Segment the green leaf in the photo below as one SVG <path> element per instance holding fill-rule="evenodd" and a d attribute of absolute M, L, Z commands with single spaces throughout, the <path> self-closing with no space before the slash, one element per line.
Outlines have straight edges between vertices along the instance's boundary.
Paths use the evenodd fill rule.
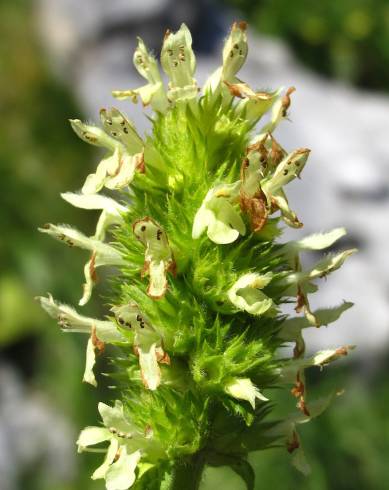
<path fill-rule="evenodd" d="M 241 459 L 230 465 L 234 472 L 235 472 L 242 478 L 245 483 L 248 490 L 254 490 L 255 482 L 255 474 L 253 469 L 250 463 L 247 460 Z"/>

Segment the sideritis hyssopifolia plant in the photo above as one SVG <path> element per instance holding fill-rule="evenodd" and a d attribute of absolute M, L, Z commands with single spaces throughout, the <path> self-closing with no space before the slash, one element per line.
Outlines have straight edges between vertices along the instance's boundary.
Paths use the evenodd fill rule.
<path fill-rule="evenodd" d="M 299 229 L 303 225 L 289 206 L 284 187 L 301 174 L 310 153 L 305 147 L 287 152 L 273 136 L 278 125 L 287 118 L 293 89 L 257 92 L 236 77 L 247 56 L 246 23 L 234 23 L 223 48 L 222 65 L 208 79 L 201 93 L 194 77 L 195 62 L 190 33 L 184 24 L 175 34 L 167 30 L 161 52 L 161 65 L 169 80 L 165 88 L 156 60 L 140 38 L 134 56 L 135 67 L 148 83 L 137 89 L 112 92 L 117 99 L 131 99 L 153 109 L 150 134 L 142 139 L 129 119 L 116 108 L 100 110 L 102 128 L 71 119 L 72 128 L 83 141 L 104 148 L 106 153 L 93 174 L 88 175 L 80 193 L 64 193 L 61 197 L 78 208 L 101 211 L 94 236 L 89 237 L 66 225 L 46 225 L 40 230 L 71 246 L 79 246 L 91 253 L 84 269 L 85 281 L 80 306 L 89 300 L 100 266 L 114 268 L 105 319 L 89 318 L 47 296 L 39 298 L 44 309 L 57 320 L 62 330 L 84 333 L 88 336 L 84 381 L 96 386 L 94 370 L 96 355 L 102 353 L 107 343 L 116 346 L 110 350 L 115 401 L 99 404 L 100 425 L 84 428 L 77 442 L 79 451 L 101 451 L 106 457 L 91 477 L 105 479 L 107 490 L 144 489 L 198 490 L 204 467 L 228 465 L 241 476 L 250 490 L 254 488 L 254 473 L 247 459 L 248 453 L 273 446 L 285 446 L 294 465 L 306 473 L 308 469 L 297 432 L 298 426 L 321 414 L 336 393 L 316 399 L 308 398 L 304 374 L 307 368 L 323 366 L 347 354 L 351 345 L 306 356 L 302 330 L 334 322 L 351 304 L 345 302 L 334 308 L 311 311 L 307 295 L 317 291 L 316 281 L 339 268 L 354 250 L 328 255 L 307 269 L 301 265 L 300 252 L 326 249 L 346 233 L 342 228 L 283 243 L 280 238 L 283 224 Z M 275 390 L 284 389 L 297 406 L 277 419 L 268 416 L 276 408 Z M 296 316 L 291 317 L 284 311 L 287 303 L 295 303 Z M 257 124 L 269 110 L 268 122 L 258 129 Z M 106 449 L 89 448 L 98 444 Z"/>

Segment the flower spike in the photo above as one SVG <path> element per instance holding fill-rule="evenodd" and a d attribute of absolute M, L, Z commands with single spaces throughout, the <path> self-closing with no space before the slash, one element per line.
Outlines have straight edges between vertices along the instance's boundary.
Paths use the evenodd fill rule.
<path fill-rule="evenodd" d="M 295 467 L 304 473 L 309 472 L 297 427 L 317 417 L 335 397 L 334 393 L 315 401 L 305 380 L 306 369 L 325 365 L 348 354 L 352 345 L 323 351 L 307 357 L 303 329 L 335 322 L 352 304 L 345 302 L 334 308 L 311 310 L 308 296 L 318 290 L 317 280 L 340 268 L 355 249 L 328 255 L 307 269 L 303 267 L 299 254 L 326 249 L 346 234 L 343 227 L 282 243 L 283 222 L 296 229 L 303 225 L 288 204 L 286 186 L 302 173 L 310 152 L 305 148 L 287 152 L 272 134 L 283 120 L 288 119 L 293 87 L 286 90 L 254 89 L 238 77 L 248 54 L 246 22 L 235 22 L 223 46 L 222 64 L 208 79 L 200 97 L 195 72 L 196 63 L 190 31 L 183 23 L 177 32 L 165 32 L 160 60 L 168 84 L 165 89 L 157 61 L 140 38 L 132 61 L 147 84 L 136 89 L 112 92 L 119 99 L 139 100 L 150 109 L 147 138 L 141 137 L 128 117 L 116 107 L 100 110 L 101 128 L 73 119 L 70 124 L 81 139 L 106 151 L 94 172 L 87 176 L 80 193 L 64 192 L 63 199 L 81 209 L 98 210 L 100 214 L 94 235 L 90 237 L 65 225 L 47 225 L 42 231 L 65 243 L 88 250 L 90 257 L 84 268 L 85 282 L 81 305 L 89 301 L 99 266 L 114 266 L 119 274 L 110 278 L 112 288 L 105 292 L 104 304 L 112 308 L 103 321 L 81 315 L 71 307 L 55 302 L 51 296 L 39 299 L 43 308 L 60 323 L 62 330 L 85 333 L 88 337 L 84 381 L 96 386 L 95 359 L 111 343 L 112 382 L 118 400 L 111 406 L 100 403 L 101 427 L 85 427 L 77 442 L 79 451 L 105 452 L 104 460 L 92 475 L 92 479 L 104 479 L 106 490 L 198 487 L 203 467 L 230 465 L 252 490 L 256 485 L 248 457 L 250 452 L 283 445 Z M 264 419 L 280 401 L 269 390 L 283 389 L 297 406 L 278 422 Z M 295 301 L 298 316 L 289 315 L 290 304 Z M 267 112 L 268 117 L 257 131 L 255 127 Z M 103 187 L 116 192 L 101 194 Z M 110 232 L 112 243 L 103 242 Z"/>
<path fill-rule="evenodd" d="M 136 237 L 145 246 L 145 260 L 142 274 L 150 276 L 149 286 L 146 293 L 153 299 L 159 299 L 163 297 L 167 290 L 167 280 L 166 276 L 167 272 L 175 273 L 175 263 L 166 233 L 158 223 L 148 216 L 144 218 L 136 221 L 133 225 L 133 230 Z"/>

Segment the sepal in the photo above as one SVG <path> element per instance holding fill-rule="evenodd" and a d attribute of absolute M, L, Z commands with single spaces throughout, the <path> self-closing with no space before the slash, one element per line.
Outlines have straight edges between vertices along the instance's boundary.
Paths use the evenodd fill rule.
<path fill-rule="evenodd" d="M 288 110 L 290 106 L 291 102 L 291 94 L 296 90 L 294 86 L 287 89 L 286 93 L 275 102 L 273 106 L 271 117 L 270 121 L 262 128 L 259 137 L 260 140 L 266 133 L 271 133 L 277 128 L 281 121 L 288 117 Z"/>
<path fill-rule="evenodd" d="M 305 328 L 309 328 L 313 326 L 311 322 L 305 317 L 296 317 L 285 320 L 282 324 L 278 337 L 282 340 L 288 342 L 295 342 L 295 350 L 294 348 L 295 357 L 298 357 L 305 352 L 305 345 L 302 332 Z M 349 302 L 343 302 L 342 304 L 334 308 L 322 309 L 316 310 L 313 314 L 315 321 L 315 325 L 324 326 L 337 321 L 343 313 L 353 306 L 353 303 Z"/>
<path fill-rule="evenodd" d="M 349 352 L 356 347 L 352 345 L 347 345 L 333 349 L 328 349 L 320 351 L 308 358 L 299 358 L 287 361 L 283 367 L 277 370 L 277 372 L 280 377 L 280 381 L 289 384 L 294 384 L 298 373 L 300 370 L 312 367 L 323 367 L 343 357 L 347 356 Z"/>
<path fill-rule="evenodd" d="M 257 123 L 266 112 L 272 107 L 280 93 L 281 89 L 271 92 L 260 91 L 256 92 L 249 87 L 246 83 L 241 82 L 231 83 L 226 80 L 224 82 L 232 96 L 242 99 L 236 107 L 236 112 L 244 117 L 251 125 Z"/>

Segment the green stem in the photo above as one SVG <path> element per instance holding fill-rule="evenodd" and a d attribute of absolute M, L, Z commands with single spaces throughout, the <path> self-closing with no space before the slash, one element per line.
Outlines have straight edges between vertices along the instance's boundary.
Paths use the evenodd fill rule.
<path fill-rule="evenodd" d="M 177 462 L 173 471 L 172 480 L 170 490 L 199 490 L 205 465 L 205 455 L 201 451 L 184 460 L 181 460 Z"/>

